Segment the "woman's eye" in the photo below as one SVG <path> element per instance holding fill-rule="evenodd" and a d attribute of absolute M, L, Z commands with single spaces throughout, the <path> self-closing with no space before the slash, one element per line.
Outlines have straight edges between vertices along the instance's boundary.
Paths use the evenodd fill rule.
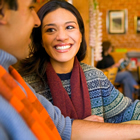
<path fill-rule="evenodd" d="M 47 32 L 54 32 L 56 30 L 52 28 L 50 28 L 45 31 Z"/>
<path fill-rule="evenodd" d="M 69 29 L 73 29 L 75 27 L 73 26 L 68 26 L 65 28 Z"/>
<path fill-rule="evenodd" d="M 30 6 L 29 8 L 31 11 L 35 9 L 35 6 Z"/>

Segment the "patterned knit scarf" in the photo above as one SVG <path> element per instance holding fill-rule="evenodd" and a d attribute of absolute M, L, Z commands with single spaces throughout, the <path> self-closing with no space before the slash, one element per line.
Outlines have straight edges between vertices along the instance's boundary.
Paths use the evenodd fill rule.
<path fill-rule="evenodd" d="M 51 140 L 61 140 L 60 136 L 52 120 L 49 115 L 45 109 L 33 93 L 22 78 L 17 71 L 10 66 L 9 68 L 10 74 L 1 66 L 0 67 L 0 95 L 2 95 L 15 109 L 23 119 L 34 134 L 39 140 L 44 140 L 42 139 Z M 26 96 L 22 89 L 20 87 L 16 82 L 15 80 L 17 80 L 24 88 L 27 93 L 27 98 Z"/>
<path fill-rule="evenodd" d="M 52 66 L 51 63 L 48 63 L 46 71 L 47 78 L 47 82 L 49 86 L 51 92 L 54 105 L 55 105 L 60 109 L 62 113 L 65 117 L 68 116 L 71 118 L 78 119 L 83 119 L 88 116 L 91 115 L 91 107 L 89 94 L 87 85 L 84 73 L 81 67 L 77 58 L 75 58 L 74 65 L 72 72 L 70 81 L 71 89 L 71 100 L 68 95 L 68 94 L 64 88 L 60 79 L 57 75 Z"/>

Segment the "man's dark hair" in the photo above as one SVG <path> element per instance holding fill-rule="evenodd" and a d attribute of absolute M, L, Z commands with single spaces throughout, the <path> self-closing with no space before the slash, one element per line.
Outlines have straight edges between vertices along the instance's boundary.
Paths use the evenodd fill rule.
<path fill-rule="evenodd" d="M 13 10 L 17 10 L 18 6 L 17 4 L 17 0 L 0 0 L 0 15 L 4 16 L 3 9 L 5 4 L 9 6 L 9 9 Z"/>
<path fill-rule="evenodd" d="M 0 0 L 0 5 L 5 4 L 6 4 L 10 7 L 8 8 L 12 10 L 17 10 L 18 6 L 17 4 L 17 0 Z"/>
<path fill-rule="evenodd" d="M 9 6 L 9 9 L 13 10 L 17 10 L 18 9 L 18 5 L 17 0 L 0 0 L 0 5 L 1 5 L 5 3 Z M 32 0 L 35 2 L 36 2 L 36 0 Z M 0 7 L 1 7 L 2 6 L 0 6 Z"/>
<path fill-rule="evenodd" d="M 17 4 L 17 0 L 4 0 L 8 5 L 11 10 L 17 10 L 18 6 Z"/>

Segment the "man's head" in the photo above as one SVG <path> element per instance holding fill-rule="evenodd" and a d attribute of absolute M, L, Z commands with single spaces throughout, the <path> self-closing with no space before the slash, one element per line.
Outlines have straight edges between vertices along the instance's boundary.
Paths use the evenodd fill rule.
<path fill-rule="evenodd" d="M 4 50 L 9 53 L 15 56 L 16 58 L 21 59 L 25 58 L 28 54 L 28 46 L 31 40 L 30 39 L 30 35 L 34 27 L 38 27 L 40 25 L 40 21 L 34 10 L 34 4 L 35 4 L 34 0 L 0 0 L 0 42 L 0 49 Z"/>

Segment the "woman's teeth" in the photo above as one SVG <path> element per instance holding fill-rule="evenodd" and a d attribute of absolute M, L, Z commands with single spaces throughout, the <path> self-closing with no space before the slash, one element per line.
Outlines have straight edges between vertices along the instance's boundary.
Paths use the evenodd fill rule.
<path fill-rule="evenodd" d="M 72 46 L 69 45 L 65 45 L 67 46 L 57 46 L 56 49 L 59 50 L 63 50 L 68 49 Z"/>

